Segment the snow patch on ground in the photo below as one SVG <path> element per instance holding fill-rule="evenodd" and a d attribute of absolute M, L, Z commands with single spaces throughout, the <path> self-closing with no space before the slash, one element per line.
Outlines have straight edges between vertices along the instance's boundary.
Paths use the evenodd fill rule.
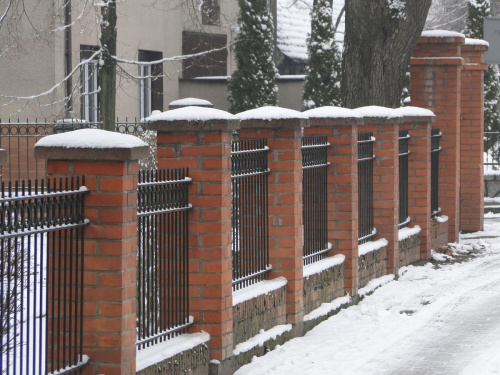
<path fill-rule="evenodd" d="M 61 147 L 71 149 L 75 148 L 96 149 L 122 148 L 128 149 L 146 146 L 148 145 L 135 136 L 97 129 L 82 129 L 69 132 L 47 136 L 39 140 L 35 145 L 35 147 Z"/>
<path fill-rule="evenodd" d="M 140 371 L 146 368 L 169 358 L 179 353 L 193 348 L 201 344 L 207 343 L 210 339 L 210 335 L 204 331 L 199 333 L 187 334 L 183 334 L 179 336 L 144 349 L 137 350 L 136 371 Z"/>
<path fill-rule="evenodd" d="M 224 111 L 212 108 L 190 106 L 167 111 L 157 114 L 153 114 L 145 119 L 146 122 L 167 121 L 167 122 L 180 121 L 200 121 L 202 122 L 216 120 L 236 120 L 237 118 L 233 115 Z"/>
<path fill-rule="evenodd" d="M 431 249 L 431 258 L 436 261 L 441 262 L 445 262 L 449 260 L 453 260 L 454 259 L 453 257 L 446 254 L 436 252 L 435 250 Z"/>
<path fill-rule="evenodd" d="M 237 345 L 233 351 L 233 354 L 236 356 L 241 353 L 246 352 L 258 346 L 262 346 L 266 341 L 275 339 L 283 334 L 283 333 L 291 331 L 292 327 L 291 323 L 284 325 L 279 325 L 272 328 L 266 331 L 260 329 L 260 333 L 246 341 Z"/>
<path fill-rule="evenodd" d="M 246 287 L 233 292 L 233 306 L 237 305 L 248 300 L 255 298 L 261 295 L 265 295 L 286 285 L 287 285 L 287 280 L 283 277 L 279 277 L 272 280 L 264 280 Z"/>
<path fill-rule="evenodd" d="M 392 274 L 388 274 L 390 275 L 385 275 L 379 278 L 371 280 L 365 287 L 359 289 L 358 291 L 358 295 L 362 297 L 374 291 L 378 288 L 394 280 L 395 278 L 396 277 Z"/>
<path fill-rule="evenodd" d="M 398 231 L 399 241 L 402 241 L 412 236 L 421 232 L 421 230 L 420 226 L 416 225 L 412 228 L 403 228 Z"/>
<path fill-rule="evenodd" d="M 246 111 L 236 114 L 236 117 L 241 120 L 267 120 L 294 119 L 308 119 L 308 116 L 300 112 L 291 109 L 283 108 L 275 106 L 265 106 L 262 107 Z"/>
<path fill-rule="evenodd" d="M 319 307 L 312 311 L 303 318 L 304 322 L 309 321 L 328 315 L 330 312 L 350 303 L 351 299 L 350 295 L 346 295 L 346 296 L 338 298 L 329 303 L 322 303 Z"/>
<path fill-rule="evenodd" d="M 375 241 L 371 241 L 361 245 L 359 245 L 358 250 L 359 257 L 360 257 L 374 251 L 378 250 L 383 247 L 388 245 L 388 241 L 384 238 Z"/>

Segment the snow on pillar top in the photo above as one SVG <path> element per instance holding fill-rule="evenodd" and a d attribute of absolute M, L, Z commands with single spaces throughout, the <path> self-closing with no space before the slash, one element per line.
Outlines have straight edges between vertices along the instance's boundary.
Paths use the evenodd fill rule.
<path fill-rule="evenodd" d="M 403 119 L 403 115 L 396 110 L 390 108 L 379 106 L 367 106 L 354 109 L 356 113 L 364 118 L 364 124 L 383 124 L 388 123 L 396 124 L 401 123 Z"/>
<path fill-rule="evenodd" d="M 412 123 L 416 123 L 435 122 L 436 118 L 435 114 L 431 110 L 419 107 L 408 106 L 406 107 L 402 107 L 394 110 L 398 113 L 403 117 L 403 122 L 407 123 L 411 122 Z"/>
<path fill-rule="evenodd" d="M 310 125 L 313 126 L 336 125 L 344 125 L 349 126 L 358 124 L 362 124 L 364 121 L 362 116 L 353 110 L 348 108 L 329 106 L 322 107 L 316 108 L 303 112 L 309 117 Z"/>
<path fill-rule="evenodd" d="M 169 110 L 171 110 L 185 107 L 190 106 L 196 106 L 200 107 L 213 108 L 213 104 L 210 101 L 202 99 L 188 97 L 190 98 L 185 98 L 176 100 L 169 103 Z"/>
<path fill-rule="evenodd" d="M 309 125 L 308 117 L 306 114 L 290 109 L 273 106 L 265 106 L 262 107 L 242 112 L 236 115 L 237 118 L 241 120 L 241 128 L 254 129 L 277 129 L 281 128 L 290 129 L 298 127 L 308 127 Z"/>
<path fill-rule="evenodd" d="M 148 145 L 138 138 L 132 135 L 128 135 L 119 133 L 96 129 L 83 129 L 64 133 L 51 135 L 43 138 L 35 144 L 35 157 L 53 160 L 83 160 L 118 161 L 137 160 L 149 156 L 149 149 Z"/>
<path fill-rule="evenodd" d="M 160 113 L 156 113 L 145 119 L 148 130 L 156 130 L 162 132 L 177 132 L 210 131 L 226 131 L 239 129 L 239 122 L 237 117 L 227 112 L 221 110 L 210 108 L 194 106 L 188 106 Z"/>

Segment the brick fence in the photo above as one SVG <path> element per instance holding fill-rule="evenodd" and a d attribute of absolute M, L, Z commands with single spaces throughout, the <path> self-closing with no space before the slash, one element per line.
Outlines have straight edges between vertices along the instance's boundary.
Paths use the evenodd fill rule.
<path fill-rule="evenodd" d="M 189 215 L 189 311 L 193 321 L 188 333 L 136 352 L 137 211 L 138 161 L 146 152 L 143 144 L 113 147 L 98 142 L 66 148 L 51 146 L 36 147 L 36 156 L 47 159 L 47 173 L 52 176 L 87 175 L 86 185 L 91 192 L 86 201 L 86 215 L 90 222 L 85 241 L 84 320 L 84 352 L 90 359 L 83 373 L 127 374 L 174 373 L 180 369 L 188 373 L 229 374 L 246 362 L 294 336 L 301 335 L 344 305 L 356 302 L 370 290 L 370 281 L 377 277 L 397 273 L 399 268 L 419 259 L 429 259 L 433 248 L 458 239 L 459 230 L 480 230 L 482 225 L 482 211 L 476 207 L 482 202 L 482 137 L 476 134 L 482 129 L 482 66 L 483 45 L 465 40 L 461 34 L 434 34 L 422 35 L 411 61 L 411 94 L 413 107 L 398 109 L 368 107 L 354 110 L 326 107 L 302 113 L 275 107 L 266 107 L 235 115 L 210 108 L 180 108 L 151 117 L 149 128 L 158 132 L 158 159 L 160 168 L 190 168 L 189 202 L 193 205 Z M 246 233 L 252 241 L 267 233 L 269 263 L 263 281 L 252 282 L 240 289 L 234 287 L 231 269 L 234 250 L 230 241 L 236 224 L 232 221 L 232 141 L 246 139 L 267 139 L 267 166 L 267 211 L 257 211 L 269 232 Z M 304 226 L 302 212 L 303 172 L 301 139 L 303 135 L 326 136 L 325 157 L 328 172 L 326 180 L 328 248 L 317 262 L 304 266 L 303 251 Z M 373 213 L 375 232 L 372 242 L 358 246 L 359 203 L 358 198 L 358 136 L 360 132 L 373 132 Z M 410 222 L 407 228 L 399 229 L 399 175 L 398 136 L 400 129 L 409 131 L 408 206 Z M 437 219 L 431 219 L 430 129 L 438 127 L 442 134 L 439 170 L 439 205 L 441 209 Z M 250 345 L 257 334 L 264 345 Z M 185 343 L 186 338 L 194 338 L 191 346 Z M 242 215 L 251 215 L 245 207 Z M 146 358 L 158 358 L 151 364 Z"/>

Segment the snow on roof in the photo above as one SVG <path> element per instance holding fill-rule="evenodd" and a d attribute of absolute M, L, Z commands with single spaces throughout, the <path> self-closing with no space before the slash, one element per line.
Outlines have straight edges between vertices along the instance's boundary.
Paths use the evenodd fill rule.
<path fill-rule="evenodd" d="M 190 98 L 186 98 L 175 100 L 169 103 L 169 106 L 197 106 L 202 105 L 209 106 L 213 105 L 210 101 L 202 99 L 189 97 Z"/>
<path fill-rule="evenodd" d="M 241 120 L 269 120 L 292 119 L 308 119 L 308 116 L 300 112 L 291 109 L 283 108 L 275 106 L 265 106 L 262 107 L 246 111 L 236 114 L 236 117 Z"/>
<path fill-rule="evenodd" d="M 311 12 L 313 5 L 313 0 L 277 0 L 277 46 L 281 52 L 292 59 L 306 61 L 308 57 L 306 40 L 311 31 Z M 344 0 L 333 0 L 333 15 L 332 15 L 334 26 L 344 5 Z M 343 16 L 335 35 L 335 39 L 339 44 L 343 44 L 345 25 L 344 18 Z"/>
<path fill-rule="evenodd" d="M 97 129 L 82 129 L 64 133 L 51 135 L 43 138 L 36 143 L 35 147 L 52 147 L 75 148 L 104 149 L 109 148 L 131 148 L 147 146 L 148 145 L 135 136 Z"/>
<path fill-rule="evenodd" d="M 375 118 L 388 118 L 386 119 L 395 118 L 401 118 L 403 115 L 397 110 L 385 107 L 377 106 L 367 106 L 363 107 L 360 107 L 353 110 L 362 117 Z"/>
<path fill-rule="evenodd" d="M 458 32 L 446 30 L 424 30 L 421 35 L 421 37 L 428 37 L 441 38 L 458 37 L 465 38 L 464 34 Z"/>
<path fill-rule="evenodd" d="M 465 44 L 468 45 L 480 45 L 489 47 L 489 42 L 486 41 L 481 39 L 465 38 Z"/>
<path fill-rule="evenodd" d="M 407 107 L 402 107 L 394 110 L 402 116 L 413 117 L 418 117 L 423 116 L 421 117 L 429 116 L 433 117 L 436 115 L 430 110 L 418 107 L 410 106 L 405 106 Z"/>
<path fill-rule="evenodd" d="M 310 118 L 361 118 L 362 116 L 355 111 L 351 109 L 341 107 L 327 106 L 316 108 L 303 112 L 306 115 Z"/>
<path fill-rule="evenodd" d="M 237 119 L 235 116 L 227 112 L 220 110 L 211 108 L 192 106 L 188 106 L 152 115 L 145 119 L 146 122 L 167 121 L 199 121 L 224 120 L 233 120 Z"/>

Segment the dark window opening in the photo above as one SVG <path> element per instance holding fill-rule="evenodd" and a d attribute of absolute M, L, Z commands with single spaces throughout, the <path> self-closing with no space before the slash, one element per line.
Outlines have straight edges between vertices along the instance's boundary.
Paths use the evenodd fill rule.
<path fill-rule="evenodd" d="M 184 31 L 183 34 L 183 55 L 191 55 L 209 51 L 213 51 L 197 56 L 188 58 L 183 61 L 183 79 L 190 79 L 205 76 L 227 76 L 227 63 L 228 53 L 227 48 L 223 48 L 227 45 L 227 35 L 216 35 L 203 33 L 189 32 Z"/>
<path fill-rule="evenodd" d="M 143 118 L 147 117 L 155 110 L 163 111 L 163 64 L 159 64 L 139 65 L 139 118 Z M 145 62 L 158 61 L 163 58 L 162 52 L 139 50 L 139 62 Z"/>

